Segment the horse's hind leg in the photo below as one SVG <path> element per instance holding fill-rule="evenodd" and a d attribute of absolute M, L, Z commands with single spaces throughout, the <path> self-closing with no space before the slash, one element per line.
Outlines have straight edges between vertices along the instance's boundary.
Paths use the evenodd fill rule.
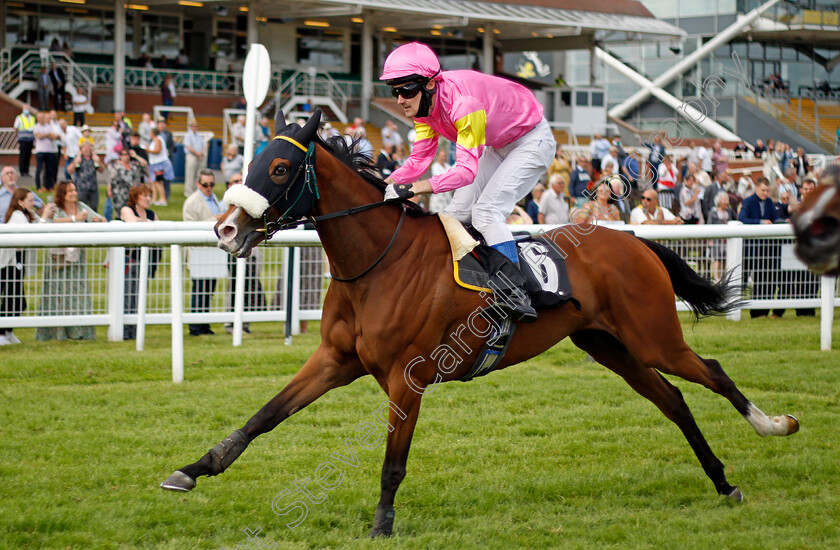
<path fill-rule="evenodd" d="M 718 493 L 739 501 L 743 499 L 738 488 L 729 484 L 725 477 L 723 464 L 715 455 L 704 438 L 679 390 L 662 377 L 655 369 L 640 364 L 618 340 L 604 332 L 588 331 L 571 335 L 572 341 L 599 362 L 622 377 L 636 392 L 648 399 L 658 407 L 663 414 L 677 425 L 688 441 L 705 472 L 713 483 Z"/>
<path fill-rule="evenodd" d="M 680 377 L 686 380 L 700 384 L 729 400 L 733 405 L 745 418 L 760 436 L 784 436 L 796 433 L 799 429 L 799 422 L 793 415 L 786 415 L 769 417 L 748 400 L 737 388 L 735 384 L 724 372 L 719 362 L 713 359 L 704 359 L 700 357 L 685 345 L 685 349 L 676 360 L 664 362 L 656 367 L 662 372 Z"/>

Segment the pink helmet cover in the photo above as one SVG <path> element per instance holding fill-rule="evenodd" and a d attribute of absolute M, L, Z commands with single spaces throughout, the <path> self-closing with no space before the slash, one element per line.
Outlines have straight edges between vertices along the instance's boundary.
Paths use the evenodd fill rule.
<path fill-rule="evenodd" d="M 428 78 L 433 78 L 440 73 L 440 64 L 436 55 L 427 45 L 417 42 L 413 42 L 401 46 L 390 53 L 385 61 L 383 73 L 379 80 L 392 80 L 416 74 Z"/>

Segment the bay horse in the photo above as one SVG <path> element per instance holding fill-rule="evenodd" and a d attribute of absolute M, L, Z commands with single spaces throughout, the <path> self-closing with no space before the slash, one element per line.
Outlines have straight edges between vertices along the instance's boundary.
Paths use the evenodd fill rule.
<path fill-rule="evenodd" d="M 469 371 L 489 331 L 474 315 L 488 305 L 488 297 L 455 285 L 450 245 L 437 215 L 418 215 L 402 203 L 382 202 L 384 183 L 354 162 L 342 137 L 324 141 L 316 135 L 321 111 L 316 111 L 305 126 L 286 125 L 282 113 L 277 114 L 274 139 L 250 166 L 245 184 L 231 187 L 224 199 L 230 204 L 216 227 L 220 247 L 237 257 L 247 256 L 253 247 L 283 225 L 297 225 L 303 217 L 314 221 L 333 275 L 323 306 L 320 345 L 288 384 L 239 429 L 210 450 L 199 460 L 176 471 L 161 485 L 165 490 L 192 491 L 198 477 L 222 474 L 256 437 L 267 432 L 329 391 L 371 374 L 387 395 L 387 438 L 379 499 L 370 536 L 389 536 L 393 530 L 395 494 L 405 475 L 408 455 L 424 392 L 437 383 L 461 379 Z M 569 303 L 540 312 L 537 323 L 519 325 L 499 368 L 515 365 L 544 352 L 567 336 L 580 348 L 621 377 L 679 427 L 718 493 L 740 502 L 742 491 L 727 482 L 723 465 L 708 445 L 679 391 L 660 372 L 700 384 L 728 399 L 761 436 L 793 434 L 800 426 L 792 415 L 767 417 L 741 393 L 716 360 L 700 358 L 685 342 L 675 306 L 675 294 L 688 303 L 697 316 L 722 312 L 738 304 L 728 280 L 715 285 L 695 273 L 677 255 L 665 247 L 627 233 L 585 224 L 574 230 L 558 228 L 545 236 L 567 254 L 568 275 L 580 309 Z"/>
<path fill-rule="evenodd" d="M 821 275 L 840 276 L 840 166 L 832 165 L 826 169 L 816 188 L 806 196 L 792 220 L 796 238 L 795 253 L 813 272 Z"/>

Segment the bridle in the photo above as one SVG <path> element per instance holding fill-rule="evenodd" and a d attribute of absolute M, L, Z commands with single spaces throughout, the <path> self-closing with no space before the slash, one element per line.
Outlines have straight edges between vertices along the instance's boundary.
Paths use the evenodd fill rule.
<path fill-rule="evenodd" d="M 402 204 L 406 199 L 394 199 L 353 207 L 342 211 L 313 217 L 293 218 L 288 215 L 295 208 L 304 196 L 313 203 L 320 197 L 315 170 L 315 165 L 313 161 L 315 152 L 315 141 L 310 141 L 308 147 L 304 147 L 301 143 L 288 136 L 276 136 L 274 140 L 278 139 L 286 141 L 305 152 L 304 162 L 300 164 L 297 171 L 285 190 L 278 197 L 262 214 L 263 227 L 255 230 L 265 233 L 265 241 L 270 240 L 276 232 L 291 229 L 306 224 L 316 225 L 320 222 L 327 220 L 361 213 L 384 205 L 397 204 L 401 205 L 401 214 L 395 231 L 389 243 L 381 255 L 367 268 L 357 275 L 347 278 L 338 277 L 333 272 L 332 279 L 341 282 L 351 282 L 361 278 L 377 266 L 385 257 L 395 242 L 402 226 L 406 213 L 406 207 Z M 274 221 L 268 220 L 268 213 L 283 199 L 288 200 L 290 192 L 302 174 L 304 181 L 297 196 L 289 207 Z"/>

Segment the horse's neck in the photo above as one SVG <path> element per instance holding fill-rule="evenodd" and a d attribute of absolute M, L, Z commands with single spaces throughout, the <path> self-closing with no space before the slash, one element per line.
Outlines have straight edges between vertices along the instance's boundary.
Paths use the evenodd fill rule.
<path fill-rule="evenodd" d="M 317 223 L 316 227 L 335 275 L 345 278 L 355 276 L 374 263 L 388 246 L 397 226 L 400 213 L 396 207 L 382 206 L 365 212 L 339 217 Z M 379 202 L 384 199 L 381 192 L 348 167 L 323 150 L 318 150 L 316 173 L 320 196 L 315 205 L 314 215 L 319 216 L 343 211 L 353 207 Z"/>

